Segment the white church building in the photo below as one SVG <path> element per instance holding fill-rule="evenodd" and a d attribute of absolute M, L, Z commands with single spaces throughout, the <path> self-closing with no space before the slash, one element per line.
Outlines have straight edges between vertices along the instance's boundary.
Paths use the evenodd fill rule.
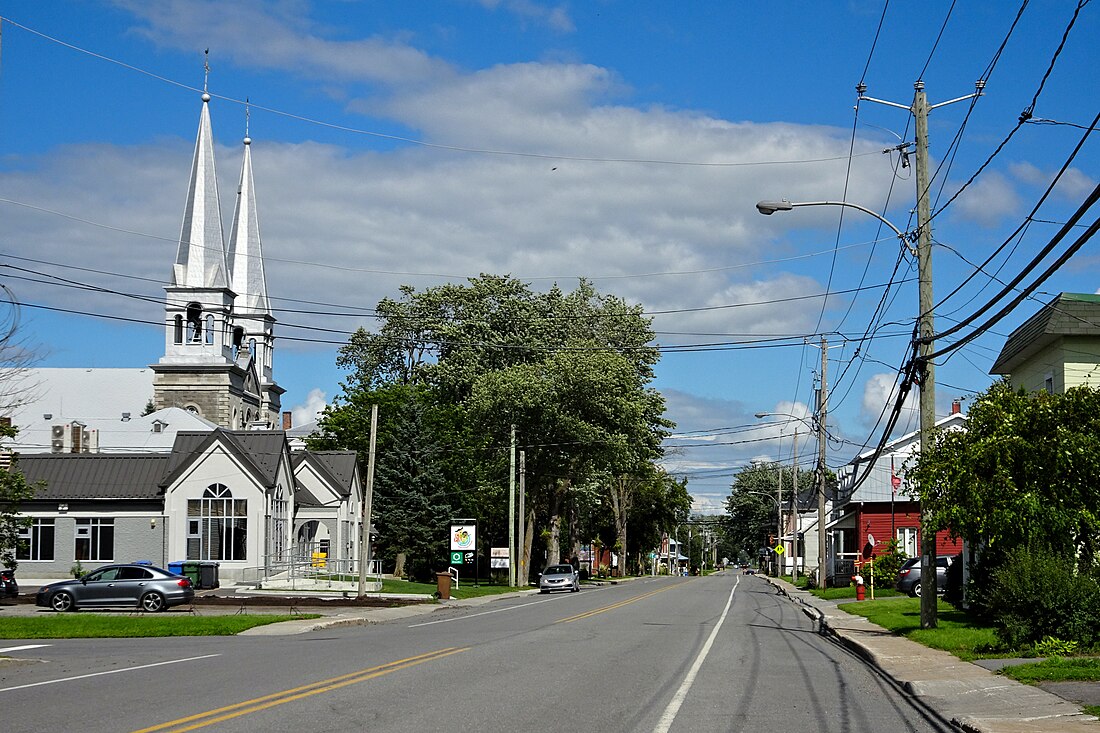
<path fill-rule="evenodd" d="M 275 321 L 268 301 L 248 136 L 244 140 L 243 163 L 228 244 L 223 236 L 208 94 L 204 93 L 177 254 L 165 290 L 164 355 L 148 367 L 129 369 L 26 369 L 26 400 L 0 418 L 18 429 L 16 438 L 3 441 L 4 457 L 39 487 L 34 498 L 20 506 L 32 524 L 23 532 L 17 554 L 21 575 L 34 578 L 67 577 L 75 564 L 89 570 L 100 564 L 146 560 L 161 566 L 183 561 L 217 562 L 221 579 L 263 578 L 302 561 L 315 566 L 319 558 L 346 572 L 357 557 L 363 489 L 355 452 L 291 450 L 289 414 L 281 411 L 282 388 L 274 380 Z"/>

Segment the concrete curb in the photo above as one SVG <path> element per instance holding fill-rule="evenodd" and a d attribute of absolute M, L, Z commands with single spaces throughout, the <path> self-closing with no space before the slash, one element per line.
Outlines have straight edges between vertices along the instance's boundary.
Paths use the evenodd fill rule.
<path fill-rule="evenodd" d="M 783 596 L 801 605 L 805 613 L 819 623 L 818 632 L 832 637 L 943 719 L 969 733 L 1099 733 L 1100 725 L 1097 718 L 1084 714 L 1077 705 L 1036 687 L 1025 685 L 949 654 L 895 635 L 863 618 L 840 610 L 835 603 L 824 601 L 783 581 L 764 577 Z"/>

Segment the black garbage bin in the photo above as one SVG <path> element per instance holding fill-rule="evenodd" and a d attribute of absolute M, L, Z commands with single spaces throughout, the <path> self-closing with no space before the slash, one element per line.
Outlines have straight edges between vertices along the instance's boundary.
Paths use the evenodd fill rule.
<path fill-rule="evenodd" d="M 199 564 L 199 582 L 198 587 L 202 589 L 211 589 L 218 588 L 220 585 L 218 574 L 218 563 L 214 562 L 203 562 Z"/>

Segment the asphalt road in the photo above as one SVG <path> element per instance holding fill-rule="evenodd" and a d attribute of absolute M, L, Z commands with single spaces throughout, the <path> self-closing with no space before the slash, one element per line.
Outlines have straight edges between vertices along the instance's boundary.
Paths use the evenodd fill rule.
<path fill-rule="evenodd" d="M 110 731 L 292 731 L 345 730 L 389 732 L 473 729 L 480 731 L 805 731 L 845 733 L 952 730 L 817 629 L 803 613 L 761 578 L 721 573 L 703 578 L 656 578 L 561 595 L 512 597 L 477 607 L 446 609 L 401 621 L 329 629 L 300 635 L 203 638 L 3 641 L 0 648 L 45 645 L 6 653 L 29 661 L 0 664 L 0 728 L 9 732 L 51 730 Z"/>

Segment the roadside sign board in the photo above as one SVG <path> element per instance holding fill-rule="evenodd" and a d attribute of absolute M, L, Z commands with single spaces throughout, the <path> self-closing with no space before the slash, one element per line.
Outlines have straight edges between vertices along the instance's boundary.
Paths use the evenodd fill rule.
<path fill-rule="evenodd" d="M 778 544 L 773 548 L 776 554 L 779 555 L 783 555 L 785 551 L 785 549 L 783 545 L 782 544 Z"/>
<path fill-rule="evenodd" d="M 495 547 L 490 549 L 490 569 L 506 569 L 510 567 L 509 548 L 505 547 Z"/>
<path fill-rule="evenodd" d="M 450 551 L 473 551 L 476 546 L 476 523 L 471 523 L 467 524 L 452 524 L 450 530 Z"/>

